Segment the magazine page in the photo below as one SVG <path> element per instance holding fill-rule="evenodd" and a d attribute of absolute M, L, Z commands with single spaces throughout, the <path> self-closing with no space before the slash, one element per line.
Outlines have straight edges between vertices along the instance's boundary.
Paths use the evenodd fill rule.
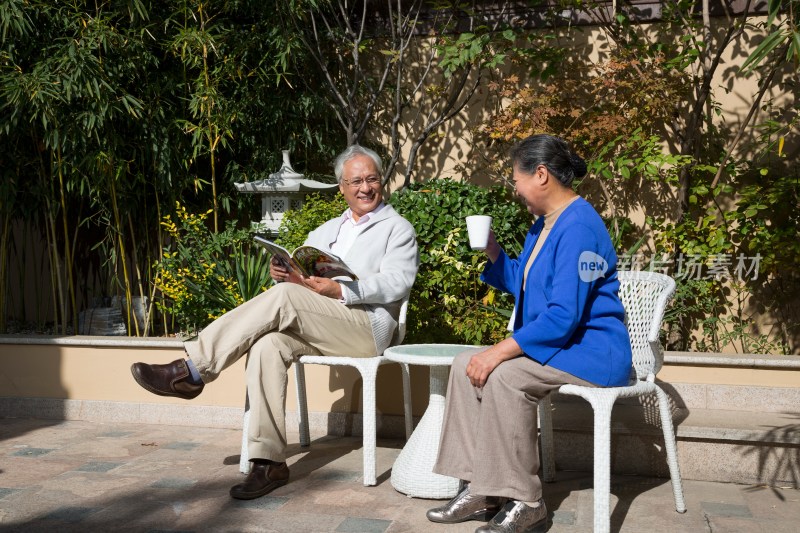
<path fill-rule="evenodd" d="M 302 266 L 296 263 L 287 249 L 265 238 L 258 236 L 254 237 L 255 242 L 266 249 L 268 253 L 272 255 L 276 260 L 280 262 L 283 267 L 290 271 L 294 270 L 304 276 L 308 276 L 310 275 L 309 271 L 304 270 Z"/>
<path fill-rule="evenodd" d="M 334 255 L 310 246 L 302 246 L 293 251 L 293 257 L 296 263 L 303 269 L 315 276 L 331 278 L 339 276 L 345 276 L 355 280 L 358 279 L 354 272 L 339 258 Z"/>

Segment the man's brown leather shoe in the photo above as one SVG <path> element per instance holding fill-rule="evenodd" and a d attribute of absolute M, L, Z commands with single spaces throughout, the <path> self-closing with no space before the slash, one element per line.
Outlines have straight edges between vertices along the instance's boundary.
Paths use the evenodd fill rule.
<path fill-rule="evenodd" d="M 251 470 L 244 482 L 233 486 L 230 490 L 230 494 L 233 498 L 245 500 L 254 499 L 263 496 L 277 488 L 288 483 L 289 471 L 286 462 L 270 464 L 251 462 Z"/>
<path fill-rule="evenodd" d="M 152 365 L 139 362 L 132 364 L 131 369 L 133 377 L 140 386 L 152 393 L 163 396 L 171 396 L 186 399 L 192 399 L 198 396 L 204 388 L 204 384 L 193 384 L 188 380 L 190 373 L 186 361 L 181 358 L 170 363 L 161 365 L 157 364 Z"/>

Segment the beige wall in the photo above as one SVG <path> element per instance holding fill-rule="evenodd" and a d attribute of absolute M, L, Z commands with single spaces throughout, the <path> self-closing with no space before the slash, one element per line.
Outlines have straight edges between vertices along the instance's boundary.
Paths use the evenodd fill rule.
<path fill-rule="evenodd" d="M 415 181 L 425 181 L 432 178 L 468 179 L 483 184 L 490 182 L 482 171 L 485 165 L 484 147 L 475 140 L 474 131 L 509 102 L 500 98 L 488 86 L 490 79 L 485 77 L 472 99 L 462 112 L 444 124 L 428 139 L 419 152 L 415 169 Z M 759 32 L 755 29 L 766 17 L 751 17 L 750 31 L 725 50 L 711 85 L 714 97 L 719 103 L 720 114 L 714 117 L 715 125 L 724 131 L 733 130 L 728 138 L 732 139 L 749 110 L 758 90 L 759 74 L 737 75 L 737 66 L 743 63 L 758 43 Z M 564 67 L 588 69 L 601 64 L 609 58 L 609 52 L 615 46 L 602 28 L 595 26 L 583 26 L 578 30 L 563 30 L 557 41 L 558 46 L 569 46 L 575 52 Z M 425 125 L 424 121 L 412 122 L 410 110 L 400 134 L 403 144 L 401 166 L 408 160 L 411 143 Z M 526 69 L 507 66 L 498 73 L 499 77 L 518 76 L 520 88 L 535 86 L 541 82 L 526 75 Z M 739 153 L 746 152 L 750 143 L 761 133 L 752 126 L 766 119 L 763 111 L 758 111 L 739 144 Z M 766 95 L 765 100 L 776 96 L 781 107 L 791 110 L 793 106 L 792 95 L 782 91 L 780 84 L 775 83 L 773 90 Z M 710 20 L 715 38 L 720 39 L 730 24 L 725 18 L 715 17 Z M 429 45 L 426 39 L 420 38 L 411 52 L 419 54 L 424 58 Z M 640 28 L 643 35 L 655 36 L 658 24 L 641 24 Z M 429 110 L 430 102 L 428 98 L 417 98 L 416 104 L 424 113 Z M 379 137 L 375 141 L 388 147 L 388 136 Z M 789 68 L 778 77 L 792 75 Z M 398 175 L 392 185 L 403 183 Z M 438 84 L 441 80 L 432 79 L 428 85 Z"/>
<path fill-rule="evenodd" d="M 166 363 L 184 355 L 180 346 L 161 348 L 136 346 L 137 341 L 131 338 L 130 347 L 38 344 L 0 344 L 0 397 L 73 399 L 144 403 L 187 404 L 183 400 L 155 396 L 141 389 L 132 379 L 129 369 L 133 362 Z M 740 366 L 704 363 L 666 363 L 658 378 L 669 383 L 693 383 L 800 389 L 799 357 L 790 356 L 766 358 L 768 364 L 750 364 L 747 355 L 729 359 Z M 357 371 L 309 364 L 306 369 L 308 407 L 310 412 L 361 412 L 361 384 Z M 202 395 L 191 403 L 195 405 L 238 407 L 244 404 L 244 358 L 221 375 L 219 379 L 207 386 Z M 378 413 L 391 415 L 402 415 L 402 392 L 400 371 L 396 365 L 384 365 L 379 372 L 377 389 Z M 427 406 L 428 377 L 426 368 L 414 366 L 412 370 L 412 399 L 415 415 L 420 416 Z M 294 411 L 296 403 L 294 373 L 290 371 L 287 410 Z"/>
<path fill-rule="evenodd" d="M 135 362 L 166 363 L 183 356 L 182 348 L 156 348 L 71 345 L 66 346 L 34 344 L 0 344 L 0 397 L 77 399 L 127 402 L 185 404 L 184 400 L 157 396 L 149 393 L 137 385 L 131 376 L 129 368 Z M 310 412 L 361 412 L 361 380 L 357 370 L 350 368 L 334 368 L 317 365 L 306 365 L 306 376 L 308 408 Z M 209 405 L 231 407 L 243 406 L 245 398 L 244 369 L 244 357 L 228 369 L 215 381 L 207 386 L 202 395 L 191 402 L 196 405 Z M 379 413 L 403 415 L 401 372 L 397 365 L 385 365 L 379 370 L 377 404 Z M 421 415 L 427 405 L 427 370 L 420 367 L 412 367 L 413 404 L 415 415 Z M 294 411 L 296 407 L 294 373 L 290 368 L 287 403 L 287 409 Z"/>
<path fill-rule="evenodd" d="M 665 364 L 658 376 L 659 380 L 669 383 L 678 383 L 720 385 L 740 385 L 756 387 L 777 387 L 800 388 L 800 371 L 793 368 L 769 368 L 731 367 L 723 368 L 718 366 L 700 365 L 675 365 Z"/>

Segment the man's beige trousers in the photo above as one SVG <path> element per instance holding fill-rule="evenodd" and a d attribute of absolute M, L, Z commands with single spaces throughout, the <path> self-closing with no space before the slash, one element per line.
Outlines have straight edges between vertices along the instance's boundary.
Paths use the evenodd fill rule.
<path fill-rule="evenodd" d="M 505 497 L 530 502 L 539 500 L 542 496 L 542 485 L 538 476 L 539 464 L 538 439 L 538 402 L 550 392 L 567 383 L 586 386 L 593 385 L 570 374 L 541 364 L 525 356 L 503 362 L 493 371 L 482 390 L 472 386 L 466 374 L 466 368 L 475 350 L 456 355 L 451 368 L 438 459 L 432 470 L 437 473 L 469 481 L 471 494 Z"/>
<path fill-rule="evenodd" d="M 285 409 L 288 369 L 299 355 L 344 355 L 352 357 L 376 356 L 376 349 L 368 314 L 361 306 L 348 307 L 336 300 L 319 295 L 304 287 L 290 283 L 280 283 L 222 316 L 205 328 L 196 339 L 185 344 L 185 349 L 206 384 L 210 382 L 247 352 L 246 381 L 251 416 L 247 438 L 249 457 L 285 461 L 286 438 Z"/>

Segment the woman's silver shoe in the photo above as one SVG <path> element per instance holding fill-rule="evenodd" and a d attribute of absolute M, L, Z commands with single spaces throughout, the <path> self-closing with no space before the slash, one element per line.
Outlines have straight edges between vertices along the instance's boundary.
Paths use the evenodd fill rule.
<path fill-rule="evenodd" d="M 539 500 L 540 505 L 536 507 L 531 507 L 522 502 L 512 500 L 507 502 L 501 511 L 496 514 L 489 523 L 476 529 L 475 533 L 538 533 L 546 530 L 547 522 L 547 511 L 543 500 Z"/>
<path fill-rule="evenodd" d="M 501 509 L 506 500 L 505 498 L 488 496 L 474 495 L 469 492 L 469 487 L 465 486 L 453 499 L 443 506 L 431 509 L 427 513 L 427 517 L 430 521 L 440 523 L 457 523 L 472 520 L 489 520 Z"/>

